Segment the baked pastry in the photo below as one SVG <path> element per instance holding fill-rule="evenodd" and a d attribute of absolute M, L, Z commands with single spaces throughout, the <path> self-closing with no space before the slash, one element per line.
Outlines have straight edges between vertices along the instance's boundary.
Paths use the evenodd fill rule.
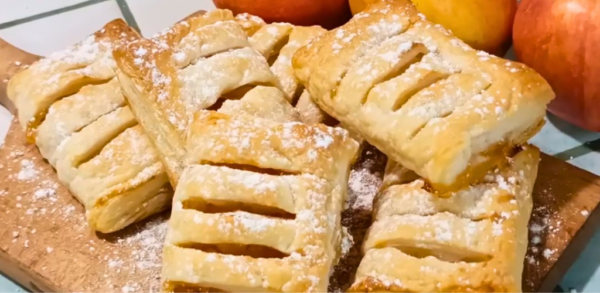
<path fill-rule="evenodd" d="M 523 263 L 527 247 L 528 223 L 532 207 L 531 194 L 536 177 L 540 151 L 532 146 L 525 146 L 516 153 L 505 168 L 489 172 L 481 183 L 453 193 L 449 198 L 441 198 L 426 190 L 424 180 L 416 178 L 416 174 L 394 163 L 388 164 L 384 180 L 384 185 L 375 199 L 372 225 L 367 233 L 363 247 L 364 257 L 359 266 L 354 283 L 349 291 L 362 292 L 520 292 Z"/>
<path fill-rule="evenodd" d="M 136 38 L 137 34 L 121 20 L 114 20 L 100 30 L 83 41 L 63 51 L 55 53 L 33 64 L 13 77 L 8 84 L 8 95 L 17 108 L 19 121 L 31 141 L 36 143 L 42 155 L 56 170 L 59 179 L 85 207 L 90 228 L 106 233 L 115 231 L 168 207 L 172 196 L 167 177 L 155 151 L 135 120 L 121 93 L 120 85 L 115 77 L 116 66 L 111 53 L 113 47 Z"/>
<path fill-rule="evenodd" d="M 318 40 L 302 48 L 294 55 L 293 64 L 297 76 L 323 110 L 363 136 L 368 141 L 394 160 L 423 177 L 434 190 L 442 192 L 455 190 L 481 179 L 487 171 L 506 162 L 505 155 L 515 146 L 525 142 L 543 126 L 546 106 L 555 95 L 545 80 L 531 69 L 523 65 L 498 58 L 472 49 L 440 26 L 428 22 L 408 0 L 381 0 L 374 3 L 343 26 L 326 34 Z"/>
<path fill-rule="evenodd" d="M 251 45 L 268 60 L 272 71 L 278 78 L 281 84 L 283 91 L 289 99 L 290 103 L 295 105 L 303 89 L 293 72 L 291 59 L 298 49 L 324 34 L 326 30 L 318 26 L 304 27 L 296 26 L 286 23 L 272 23 L 264 26 L 249 38 Z"/>
<path fill-rule="evenodd" d="M 176 191 L 163 257 L 162 277 L 165 292 L 196 291 L 265 291 L 310 292 L 327 290 L 328 278 L 340 252 L 341 230 L 340 216 L 345 198 L 349 168 L 357 154 L 358 145 L 344 129 L 300 123 L 298 115 L 264 57 L 251 47 L 244 30 L 228 10 L 216 10 L 176 24 L 163 34 L 149 40 L 140 39 L 115 49 L 114 56 L 120 69 L 118 76 L 127 100 L 165 162 Z"/>
<path fill-rule="evenodd" d="M 333 120 L 312 101 L 309 94 L 294 75 L 291 61 L 292 57 L 298 49 L 310 43 L 324 34 L 326 30 L 318 26 L 304 27 L 298 26 L 294 26 L 288 23 L 271 23 L 273 24 L 264 25 L 253 33 L 249 39 L 252 46 L 267 59 L 272 71 L 278 78 L 283 91 L 286 95 L 290 103 L 295 106 L 301 118 L 302 122 L 311 124 L 323 122 L 327 123 Z"/>
<path fill-rule="evenodd" d="M 185 151 L 186 131 L 195 112 L 205 109 L 217 110 L 226 100 L 238 100 L 258 85 L 269 87 L 273 97 L 278 94 L 279 83 L 263 57 L 250 46 L 246 33 L 228 10 L 215 10 L 177 23 L 169 29 L 151 39 L 139 39 L 115 50 L 114 55 L 120 69 L 118 73 L 120 83 L 137 119 L 144 128 L 158 150 L 166 166 L 173 186 L 177 185 L 178 178 L 185 168 Z"/>
<path fill-rule="evenodd" d="M 252 36 L 255 33 L 261 28 L 266 25 L 266 23 L 262 18 L 246 13 L 240 13 L 235 16 L 235 21 L 242 26 L 243 30 L 245 31 L 248 36 Z"/>
<path fill-rule="evenodd" d="M 190 127 L 188 146 L 189 160 L 205 164 L 191 164 L 184 172 L 178 184 L 163 257 L 163 276 L 167 292 L 180 292 L 185 288 L 247 292 L 252 291 L 323 292 L 327 289 L 329 276 L 340 255 L 341 228 L 340 219 L 346 192 L 348 172 L 357 150 L 357 143 L 350 139 L 345 130 L 321 125 L 312 126 L 295 122 L 284 123 L 241 115 L 236 117 L 213 112 L 199 114 Z"/>

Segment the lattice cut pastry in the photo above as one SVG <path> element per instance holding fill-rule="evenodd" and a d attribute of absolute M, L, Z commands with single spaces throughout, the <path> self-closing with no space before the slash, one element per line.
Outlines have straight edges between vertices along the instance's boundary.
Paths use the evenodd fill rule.
<path fill-rule="evenodd" d="M 327 31 L 319 26 L 304 27 L 300 26 L 294 26 L 288 23 L 271 23 L 273 24 L 264 25 L 250 36 L 249 40 L 252 46 L 267 59 L 272 71 L 277 77 L 288 100 L 297 110 L 302 121 L 310 124 L 322 122 L 329 122 L 333 120 L 313 102 L 309 94 L 294 75 L 291 60 L 297 50 L 322 36 Z"/>
<path fill-rule="evenodd" d="M 414 173 L 393 162 L 387 166 L 382 189 L 375 199 L 372 225 L 367 233 L 363 247 L 364 256 L 357 271 L 356 279 L 350 290 L 357 292 L 385 291 L 398 292 L 520 292 L 523 263 L 527 247 L 527 227 L 532 207 L 531 194 L 536 177 L 540 151 L 532 146 L 525 146 L 512 157 L 509 164 L 500 170 L 490 171 L 481 183 L 453 193 L 449 198 L 440 198 L 425 189 L 423 180 Z"/>
<path fill-rule="evenodd" d="M 251 47 L 244 30 L 228 10 L 216 10 L 177 24 L 165 33 L 150 40 L 139 40 L 117 49 L 114 54 L 120 69 L 119 79 L 134 113 L 155 144 L 167 166 L 176 192 L 163 258 L 163 282 L 165 291 L 173 292 L 207 290 L 212 291 L 250 291 L 263 290 L 310 292 L 327 290 L 328 278 L 339 256 L 341 233 L 340 216 L 346 192 L 349 169 L 357 154 L 358 145 L 344 129 L 300 123 L 298 115 L 264 57 Z"/>
<path fill-rule="evenodd" d="M 451 191 L 478 181 L 490 169 L 505 162 L 505 155 L 512 147 L 526 142 L 543 125 L 546 106 L 555 95 L 546 81 L 531 69 L 523 65 L 498 58 L 472 49 L 441 27 L 425 20 L 408 0 L 378 0 L 342 27 L 327 33 L 317 41 L 301 49 L 294 55 L 293 64 L 296 74 L 322 109 L 358 133 L 392 159 L 422 176 L 438 191 Z"/>
<path fill-rule="evenodd" d="M 231 100 L 241 101 L 246 95 L 255 97 L 251 99 L 244 99 L 242 105 L 228 105 L 229 108 L 244 107 L 249 111 L 261 111 L 256 104 L 251 104 L 249 100 L 267 100 L 280 106 L 281 113 L 297 116 L 296 112 L 284 110 L 292 107 L 286 100 L 277 77 L 272 72 L 264 57 L 252 48 L 244 30 L 228 10 L 214 10 L 178 23 L 161 34 L 151 39 L 139 39 L 115 50 L 114 55 L 120 69 L 118 74 L 121 85 L 136 116 L 158 149 L 166 165 L 174 187 L 185 166 L 185 153 L 186 129 L 197 111 L 205 109 L 217 110 Z"/>
<path fill-rule="evenodd" d="M 247 13 L 240 13 L 235 16 L 235 19 L 238 24 L 240 24 L 248 36 L 251 36 L 255 33 L 265 25 L 266 25 L 265 21 L 261 18 Z"/>
<path fill-rule="evenodd" d="M 182 288 L 201 287 L 207 290 L 244 291 L 324 292 L 327 288 L 329 275 L 340 254 L 341 229 L 340 218 L 346 191 L 348 172 L 359 145 L 350 138 L 345 130 L 318 125 L 313 126 L 295 122 L 286 123 L 258 118 L 249 119 L 212 112 L 200 114 L 190 127 L 189 160 L 205 164 L 187 167 L 176 189 L 176 196 L 165 247 L 163 274 L 167 291 L 179 292 Z"/>
<path fill-rule="evenodd" d="M 170 205 L 172 192 L 168 185 L 168 179 L 156 152 L 135 120 L 121 93 L 120 85 L 115 77 L 116 65 L 112 57 L 111 48 L 136 38 L 137 34 L 121 20 L 115 20 L 83 41 L 63 51 L 55 53 L 35 63 L 12 78 L 8 86 L 8 96 L 17 107 L 19 120 L 32 142 L 36 143 L 42 155 L 56 170 L 59 179 L 85 207 L 88 221 L 91 228 L 104 233 L 115 231 L 164 209 Z"/>

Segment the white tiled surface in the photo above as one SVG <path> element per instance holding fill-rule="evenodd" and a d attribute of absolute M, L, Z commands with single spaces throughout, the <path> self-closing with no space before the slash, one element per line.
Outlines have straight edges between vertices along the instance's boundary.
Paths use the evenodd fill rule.
<path fill-rule="evenodd" d="M 576 147 L 586 142 L 598 139 L 600 138 L 600 133 L 587 131 L 570 124 L 549 113 L 546 124 L 540 132 L 530 141 L 534 144 L 538 146 L 547 154 L 554 155 Z M 600 154 L 594 153 L 597 157 Z"/>
<path fill-rule="evenodd" d="M 151 36 L 174 23 L 199 10 L 212 10 L 216 8 L 211 1 L 193 0 L 126 0 L 129 6 L 141 31 L 144 36 Z"/>
<path fill-rule="evenodd" d="M 4 23 L 15 20 L 24 18 L 38 14 L 81 3 L 87 0 L 25 0 L 27 1 L 19 0 L 0 0 L 0 23 Z"/>
<path fill-rule="evenodd" d="M 97 4 L 30 22 L 6 29 L 0 30 L 0 37 L 21 48 L 33 53 L 44 55 L 74 43 L 95 31 L 107 22 L 115 18 L 121 17 L 121 13 L 115 0 L 108 0 Z M 150 36 L 182 18 L 198 10 L 210 10 L 214 8 L 211 0 L 126 0 L 135 19 L 144 36 Z M 582 143 L 600 138 L 600 133 L 593 133 L 577 128 L 549 114 L 548 122 L 537 136 L 531 141 L 545 152 L 552 155 L 558 154 L 579 147 Z M 600 292 L 600 232 L 595 237 L 561 283 L 564 289 L 573 288 L 580 292 Z M 82 0 L 0 0 L 0 23 L 22 18 L 83 2 Z M 600 174 L 600 153 L 592 152 L 568 161 L 595 174 Z M 0 107 L 0 142 L 4 138 L 10 119 L 10 114 L 4 109 Z M 16 285 L 0 276 L 0 292 L 13 292 L 21 289 Z M 278 1 L 273 1 L 275 6 Z"/>
<path fill-rule="evenodd" d="M 119 7 L 115 1 L 105 1 L 75 10 L 48 17 L 5 29 L 0 30 L 0 37 L 10 43 L 31 53 L 45 56 L 50 53 L 64 48 L 81 40 L 98 29 L 111 20 L 122 17 Z M 16 2 L 27 2 L 30 0 L 9 0 Z M 0 6 L 0 11 L 7 10 L 5 6 Z M 43 0 L 46 1 L 56 1 L 54 0 Z"/>
<path fill-rule="evenodd" d="M 10 112 L 4 108 L 5 107 L 0 106 L 0 145 L 4 144 L 3 143 L 10 125 L 10 121 L 12 120 L 12 114 L 8 113 Z"/>

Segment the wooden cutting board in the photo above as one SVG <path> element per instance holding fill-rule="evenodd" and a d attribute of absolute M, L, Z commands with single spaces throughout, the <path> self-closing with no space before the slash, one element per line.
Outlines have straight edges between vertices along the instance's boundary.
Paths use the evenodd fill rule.
<path fill-rule="evenodd" d="M 161 247 L 166 230 L 167 214 L 159 215 L 115 234 L 101 235 L 90 230 L 85 223 L 83 208 L 58 181 L 52 167 L 44 161 L 35 146 L 26 144 L 23 131 L 14 119 L 11 128 L 0 153 L 0 262 L 0 271 L 28 289 L 34 291 L 77 292 L 155 292 L 160 290 Z M 530 224 L 529 247 L 525 263 L 523 286 L 525 291 L 551 292 L 600 225 L 600 177 L 547 155 L 543 155 L 534 192 L 534 210 Z M 332 278 L 332 290 L 346 288 L 360 260 L 359 246 L 370 221 L 371 201 L 381 180 L 385 157 L 374 148 L 367 148 L 351 173 L 348 208 L 344 213 L 343 223 L 353 235 L 354 245 L 338 266 Z M 5 80 L 19 67 L 32 62 L 39 57 L 20 51 L 0 39 L 0 80 Z M 6 83 L 0 82 L 0 102 L 11 107 L 6 98 L 5 91 Z"/>

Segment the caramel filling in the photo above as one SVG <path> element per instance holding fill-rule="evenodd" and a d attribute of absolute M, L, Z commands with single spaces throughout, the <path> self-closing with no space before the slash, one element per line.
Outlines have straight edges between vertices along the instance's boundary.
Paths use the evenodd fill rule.
<path fill-rule="evenodd" d="M 502 142 L 492 146 L 485 151 L 476 156 L 475 158 L 462 173 L 458 175 L 454 183 L 447 185 L 434 183 L 426 180 L 425 189 L 430 192 L 445 198 L 450 197 L 453 193 L 462 189 L 470 185 L 474 185 L 482 182 L 483 178 L 492 170 L 496 168 L 501 168 L 509 163 L 509 158 L 519 151 L 509 143 Z"/>
<path fill-rule="evenodd" d="M 205 252 L 239 256 L 248 256 L 254 258 L 275 258 L 279 259 L 287 257 L 289 255 L 278 250 L 267 246 L 247 244 L 225 243 L 210 244 L 198 243 L 183 243 L 176 246 L 183 248 L 197 249 Z"/>
<path fill-rule="evenodd" d="M 196 285 L 186 283 L 182 282 L 165 282 L 163 285 L 163 292 L 170 293 L 198 293 L 221 292 L 228 292 L 223 290 L 207 287 L 203 287 Z"/>
<path fill-rule="evenodd" d="M 36 140 L 37 133 L 37 129 L 41 124 L 44 120 L 48 112 L 49 111 L 45 111 L 37 113 L 34 117 L 28 121 L 28 122 L 26 126 L 26 139 L 28 143 L 35 144 Z"/>

